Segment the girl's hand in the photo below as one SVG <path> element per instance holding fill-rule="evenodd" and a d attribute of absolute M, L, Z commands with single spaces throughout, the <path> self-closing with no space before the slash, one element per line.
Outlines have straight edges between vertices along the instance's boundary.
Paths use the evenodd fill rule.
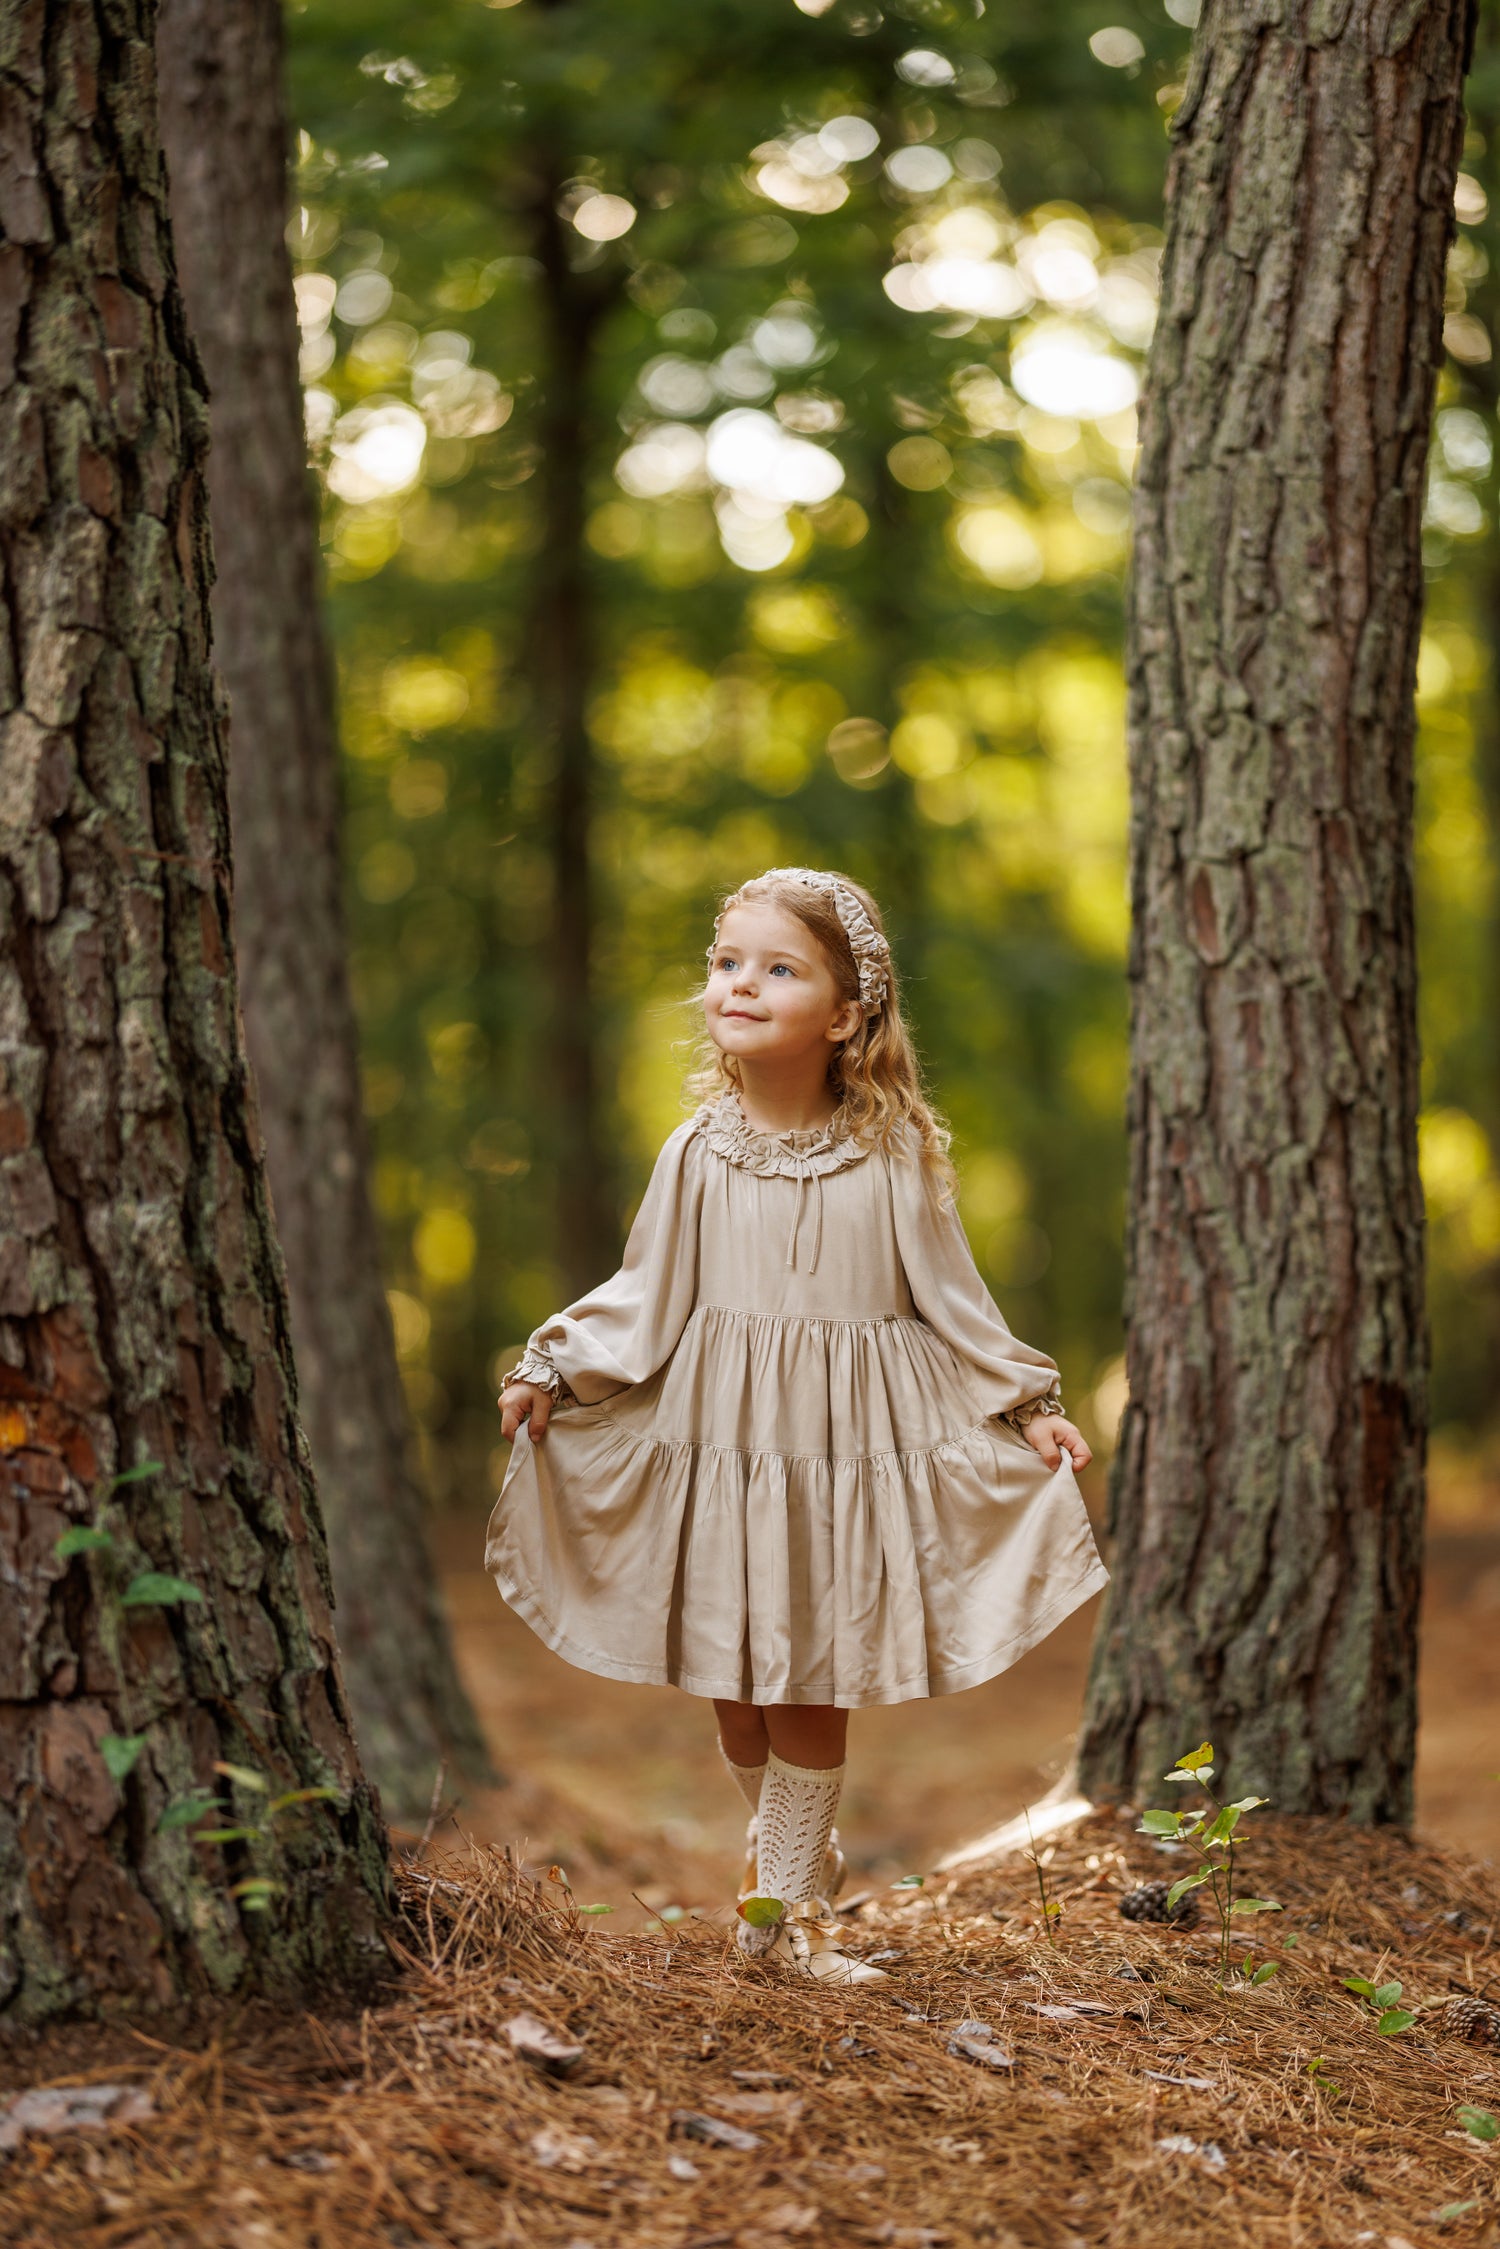
<path fill-rule="evenodd" d="M 1084 1469 L 1092 1459 L 1091 1450 L 1074 1424 L 1061 1415 L 1034 1415 L 1026 1424 L 1022 1433 L 1048 1466 L 1054 1468 L 1059 1467 L 1063 1450 L 1069 1454 L 1075 1471 Z"/>
<path fill-rule="evenodd" d="M 502 1415 L 502 1435 L 507 1442 L 514 1439 L 523 1423 L 528 1424 L 532 1442 L 540 1441 L 546 1430 L 552 1406 L 552 1400 L 548 1392 L 536 1385 L 523 1381 L 508 1385 L 500 1395 L 498 1402 Z"/>

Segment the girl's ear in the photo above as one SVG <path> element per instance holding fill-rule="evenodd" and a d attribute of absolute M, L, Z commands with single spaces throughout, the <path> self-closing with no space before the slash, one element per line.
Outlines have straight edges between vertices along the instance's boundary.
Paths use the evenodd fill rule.
<path fill-rule="evenodd" d="M 850 1039 L 858 1028 L 862 1019 L 862 1009 L 857 1001 L 849 1000 L 844 1003 L 833 1017 L 825 1035 L 831 1043 L 841 1044 Z"/>

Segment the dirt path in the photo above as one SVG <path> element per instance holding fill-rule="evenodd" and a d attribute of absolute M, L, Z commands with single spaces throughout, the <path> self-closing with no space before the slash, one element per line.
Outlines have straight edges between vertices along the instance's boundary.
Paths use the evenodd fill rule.
<path fill-rule="evenodd" d="M 546 1650 L 507 1609 L 474 1561 L 479 1531 L 448 1524 L 439 1549 L 465 1678 L 504 1767 L 526 1777 L 520 1786 L 465 1808 L 464 1820 L 475 1836 L 500 1843 L 526 1838 L 531 1857 L 581 1868 L 598 1898 L 625 1909 L 635 1888 L 653 1905 L 704 1902 L 722 1894 L 736 1867 L 744 1817 L 717 1760 L 709 1706 L 672 1690 L 615 1685 L 576 1671 Z M 1067 1765 L 1097 1605 L 1092 1603 L 1002 1678 L 961 1696 L 858 1714 L 851 1732 L 850 1779 L 839 1822 L 859 1879 L 882 1880 L 931 1868 L 945 1851 L 1008 1818 L 1044 1792 Z M 1500 1859 L 1500 1530 L 1492 1530 L 1441 1533 L 1431 1543 L 1425 1604 L 1418 1826 L 1432 1840 Z"/>

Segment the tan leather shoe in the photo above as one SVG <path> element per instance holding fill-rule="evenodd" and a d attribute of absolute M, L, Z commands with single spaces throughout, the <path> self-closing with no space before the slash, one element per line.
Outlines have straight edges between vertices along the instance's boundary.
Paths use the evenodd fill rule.
<path fill-rule="evenodd" d="M 774 1955 L 793 1972 L 843 1986 L 889 1980 L 884 1970 L 866 1964 L 848 1952 L 843 1942 L 844 1933 L 827 1899 L 815 1898 L 794 1906 L 772 1933 Z"/>

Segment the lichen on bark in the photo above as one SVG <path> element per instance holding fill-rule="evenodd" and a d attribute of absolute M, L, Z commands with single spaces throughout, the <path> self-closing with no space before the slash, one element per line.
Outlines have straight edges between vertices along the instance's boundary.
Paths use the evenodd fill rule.
<path fill-rule="evenodd" d="M 20 0 L 0 16 L 0 442 L 14 471 L 0 489 L 0 1573 L 0 2011 L 33 2020 L 66 2007 L 161 2004 L 195 1993 L 366 1979 L 379 1967 L 387 1888 L 384 1834 L 353 1744 L 334 1640 L 318 1500 L 297 1418 L 284 1289 L 239 1032 L 231 926 L 223 719 L 210 662 L 205 399 L 172 268 L 156 122 L 152 0 Z M 330 1787 L 337 1797 L 287 1814 L 266 1846 L 202 1846 L 162 1815 L 200 1789 L 250 1812 L 251 1793 L 215 1767 L 252 1768 L 272 1791 Z M 235 1880 L 258 1869 L 283 1884 L 263 1914 L 234 1900 Z M 154 1571 L 202 1596 L 126 1603 L 130 1581 Z M 61 1535 L 86 1524 L 110 1532 L 110 1548 L 58 1555 Z M 140 1736 L 133 1764 L 116 1779 L 109 1745 Z M 111 1491 L 114 1476 L 150 1461 L 159 1471 Z"/>
<path fill-rule="evenodd" d="M 1470 1 L 1223 0 L 1205 11 L 1173 137 L 1160 313 L 1143 404 L 1128 645 L 1133 905 L 1127 1364 L 1130 1392 L 1111 1489 L 1114 1580 L 1095 1650 L 1078 1770 L 1092 1794 L 1141 1798 L 1184 1747 L 1208 1735 L 1226 1752 L 1233 1780 L 1286 1808 L 1402 1822 L 1410 1817 L 1426 1397 L 1412 869 L 1413 694 L 1421 615 L 1420 521 L 1473 9 Z"/>

